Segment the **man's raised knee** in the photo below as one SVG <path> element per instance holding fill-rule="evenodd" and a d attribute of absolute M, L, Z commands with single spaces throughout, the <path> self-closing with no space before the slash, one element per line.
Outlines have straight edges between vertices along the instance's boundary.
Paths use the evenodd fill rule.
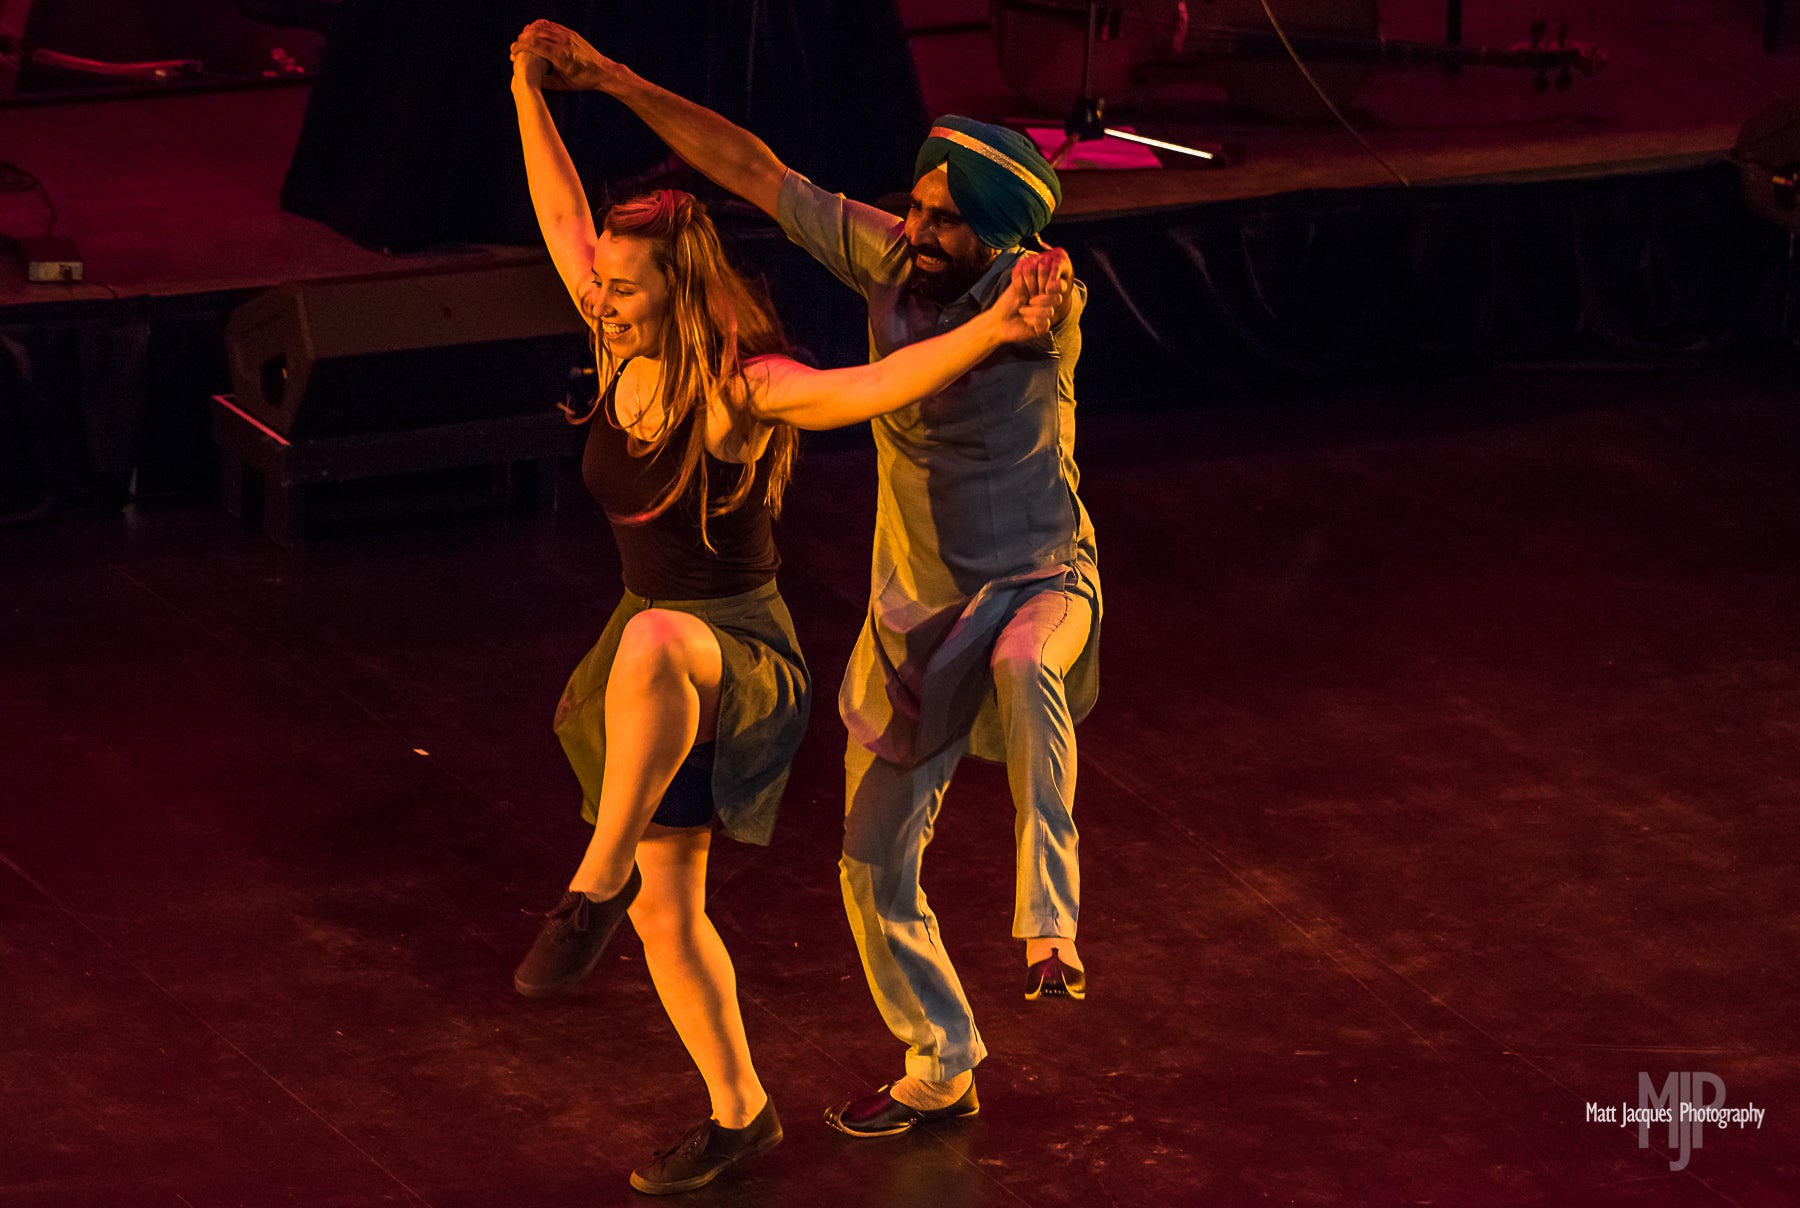
<path fill-rule="evenodd" d="M 1035 689 L 1051 683 L 1060 678 L 1056 669 L 1045 664 L 1042 650 L 1035 642 L 1021 641 L 1008 641 L 1003 639 L 995 648 L 990 660 L 990 666 L 996 687 L 1003 691 L 1010 689 L 1029 688 Z"/>

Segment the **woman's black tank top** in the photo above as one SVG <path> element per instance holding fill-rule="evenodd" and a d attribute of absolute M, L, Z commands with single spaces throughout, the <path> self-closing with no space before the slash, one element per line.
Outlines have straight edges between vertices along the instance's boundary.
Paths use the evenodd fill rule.
<path fill-rule="evenodd" d="M 713 550 L 701 543 L 696 490 L 692 489 L 658 516 L 639 524 L 623 519 L 647 511 L 676 476 L 686 427 L 678 428 L 658 451 L 633 455 L 631 436 L 615 425 L 614 394 L 622 374 L 616 374 L 590 424 L 582 464 L 584 484 L 606 513 L 620 552 L 625 588 L 648 599 L 714 599 L 749 591 L 773 579 L 780 562 L 765 501 L 770 459 L 766 454 L 757 464 L 754 480 L 745 502 L 728 512 L 708 518 L 707 531 Z M 735 488 L 744 467 L 704 454 L 709 496 L 713 501 Z"/>

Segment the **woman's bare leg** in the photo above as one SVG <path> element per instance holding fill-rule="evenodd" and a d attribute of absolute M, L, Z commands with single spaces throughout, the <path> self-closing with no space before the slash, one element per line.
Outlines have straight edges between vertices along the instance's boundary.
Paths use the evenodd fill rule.
<path fill-rule="evenodd" d="M 605 701 L 606 737 L 604 770 L 595 831 L 568 888 L 604 899 L 618 894 L 629 877 L 639 839 L 684 758 L 695 742 L 714 739 L 723 660 L 716 637 L 706 623 L 688 613 L 650 608 L 632 617 L 626 626 L 608 678 Z"/>
<path fill-rule="evenodd" d="M 643 884 L 630 910 L 630 918 L 641 939 L 646 962 L 663 1005 L 706 1084 L 711 1101 L 713 1119 L 726 1128 L 745 1128 L 769 1100 L 752 1065 L 736 988 L 735 971 L 719 935 L 705 912 L 706 868 L 711 836 L 709 828 L 669 828 L 651 823 L 637 848 L 636 859 Z"/>

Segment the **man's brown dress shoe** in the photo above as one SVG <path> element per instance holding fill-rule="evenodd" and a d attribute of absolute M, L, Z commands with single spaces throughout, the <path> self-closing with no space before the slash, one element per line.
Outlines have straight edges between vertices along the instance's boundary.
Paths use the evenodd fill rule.
<path fill-rule="evenodd" d="M 945 1108 L 930 1110 L 913 1108 L 892 1098 L 888 1093 L 892 1084 L 885 1085 L 872 1094 L 825 1111 L 826 1122 L 839 1131 L 854 1137 L 864 1138 L 894 1135 L 906 1131 L 915 1125 L 974 1116 L 979 1113 L 979 1102 L 974 1081 L 972 1077 L 967 1091 L 954 1103 Z"/>

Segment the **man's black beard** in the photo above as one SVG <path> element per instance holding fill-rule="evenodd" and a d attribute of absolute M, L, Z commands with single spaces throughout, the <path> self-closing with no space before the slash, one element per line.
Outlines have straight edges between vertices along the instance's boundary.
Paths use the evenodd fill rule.
<path fill-rule="evenodd" d="M 909 275 L 908 288 L 923 298 L 940 306 L 950 303 L 968 291 L 986 271 L 992 260 L 978 265 L 971 265 L 946 258 L 946 268 L 935 272 L 921 271 L 918 266 L 915 255 L 912 271 Z"/>

